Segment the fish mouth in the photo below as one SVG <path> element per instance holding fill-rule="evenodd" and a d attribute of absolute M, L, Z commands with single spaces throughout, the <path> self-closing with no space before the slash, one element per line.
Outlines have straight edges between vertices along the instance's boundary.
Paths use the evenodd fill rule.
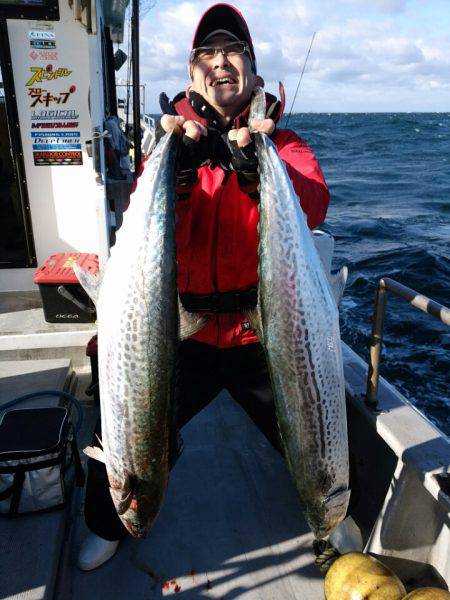
<path fill-rule="evenodd" d="M 135 522 L 122 518 L 122 521 L 124 525 L 133 538 L 139 539 L 146 538 L 148 534 L 150 527 L 148 526 L 143 526 Z"/>

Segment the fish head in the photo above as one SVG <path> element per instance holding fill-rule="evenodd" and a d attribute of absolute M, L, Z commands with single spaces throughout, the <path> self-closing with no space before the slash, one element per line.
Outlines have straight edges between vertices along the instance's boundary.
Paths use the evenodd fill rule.
<path fill-rule="evenodd" d="M 348 505 L 350 497 L 350 489 L 342 489 L 319 501 L 311 502 L 306 511 L 306 518 L 308 523 L 316 538 L 317 539 L 324 539 L 335 530 L 347 514 Z"/>
<path fill-rule="evenodd" d="M 111 496 L 118 515 L 126 528 L 133 537 L 138 538 L 142 538 L 146 537 L 159 511 L 162 501 L 162 495 L 151 482 L 128 476 L 125 484 L 120 487 L 110 487 Z"/>
<path fill-rule="evenodd" d="M 141 497 L 134 497 L 129 508 L 123 515 L 120 515 L 121 521 L 129 533 L 135 538 L 145 538 L 147 535 L 153 523 L 152 512 L 150 508 L 151 502 L 149 498 Z"/>

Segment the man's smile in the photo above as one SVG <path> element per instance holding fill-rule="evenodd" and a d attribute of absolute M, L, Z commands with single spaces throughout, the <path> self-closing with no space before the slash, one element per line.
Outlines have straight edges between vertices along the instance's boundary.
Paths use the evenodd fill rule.
<path fill-rule="evenodd" d="M 237 78 L 232 76 L 228 74 L 224 74 L 219 76 L 215 75 L 213 79 L 210 81 L 209 85 L 213 87 L 216 87 L 220 85 L 236 85 L 238 82 Z"/>

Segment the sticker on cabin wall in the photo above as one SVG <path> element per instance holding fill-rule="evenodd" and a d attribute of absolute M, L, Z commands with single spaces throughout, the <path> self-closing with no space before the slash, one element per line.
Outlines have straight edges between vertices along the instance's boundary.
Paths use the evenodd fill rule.
<path fill-rule="evenodd" d="M 30 46 L 35 50 L 56 50 L 56 43 L 54 40 L 32 39 L 30 41 Z"/>
<path fill-rule="evenodd" d="M 63 148 L 69 150 L 81 150 L 80 137 L 80 132 L 76 131 L 59 131 L 55 132 L 31 132 L 31 136 L 33 141 L 33 150 L 62 150 Z"/>
<path fill-rule="evenodd" d="M 56 121 L 54 122 L 39 122 L 31 124 L 32 129 L 60 129 L 75 128 L 79 127 L 79 121 Z"/>
<path fill-rule="evenodd" d="M 83 164 L 81 151 L 74 151 L 70 152 L 64 151 L 40 151 L 36 152 L 33 152 L 35 166 L 62 166 L 81 165 Z"/>
<path fill-rule="evenodd" d="M 81 150 L 81 144 L 68 144 L 66 145 L 57 143 L 59 144 L 33 144 L 33 150 L 41 151 L 56 150 L 54 151 L 69 150 Z"/>
<path fill-rule="evenodd" d="M 66 91 L 53 94 L 46 90 L 41 88 L 37 88 L 31 87 L 28 90 L 28 94 L 31 98 L 32 102 L 30 105 L 32 108 L 40 104 L 44 104 L 47 108 L 50 104 L 65 104 L 68 100 L 71 94 L 72 94 L 76 91 L 76 87 L 77 86 L 73 85 Z"/>
<path fill-rule="evenodd" d="M 55 32 L 52 30 L 33 29 L 33 30 L 28 31 L 28 38 L 31 40 L 55 40 L 56 36 L 55 37 Z"/>
<path fill-rule="evenodd" d="M 58 54 L 56 51 L 42 50 L 37 50 L 33 49 L 29 54 L 30 58 L 34 61 L 38 60 L 47 61 L 54 61 L 58 60 Z"/>
<path fill-rule="evenodd" d="M 41 109 L 39 110 L 33 110 L 31 113 L 31 121 L 41 121 L 70 120 L 74 121 L 79 119 L 79 114 L 76 110 L 70 109 Z M 33 123 L 31 127 L 34 127 Z"/>
<path fill-rule="evenodd" d="M 45 67 L 30 67 L 31 76 L 26 83 L 26 88 L 43 82 L 44 81 L 52 81 L 61 78 L 68 77 L 73 72 L 67 68 L 61 67 L 54 69 L 53 65 L 49 64 Z"/>
<path fill-rule="evenodd" d="M 52 51 L 56 50 L 56 36 L 52 26 L 46 28 L 43 24 L 42 26 L 34 26 L 33 29 L 28 31 L 28 38 L 31 48 L 35 51 L 41 50 L 46 51 Z"/>

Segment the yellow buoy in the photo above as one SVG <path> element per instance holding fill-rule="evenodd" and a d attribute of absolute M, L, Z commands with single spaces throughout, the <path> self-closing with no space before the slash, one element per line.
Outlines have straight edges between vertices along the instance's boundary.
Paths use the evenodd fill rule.
<path fill-rule="evenodd" d="M 450 600 L 450 593 L 444 590 L 438 588 L 430 587 L 424 587 L 416 590 L 408 594 L 403 600 Z"/>
<path fill-rule="evenodd" d="M 326 600 L 401 600 L 406 595 L 406 591 L 400 579 L 388 568 L 375 558 L 358 552 L 350 552 L 336 560 L 327 573 L 324 584 Z"/>

